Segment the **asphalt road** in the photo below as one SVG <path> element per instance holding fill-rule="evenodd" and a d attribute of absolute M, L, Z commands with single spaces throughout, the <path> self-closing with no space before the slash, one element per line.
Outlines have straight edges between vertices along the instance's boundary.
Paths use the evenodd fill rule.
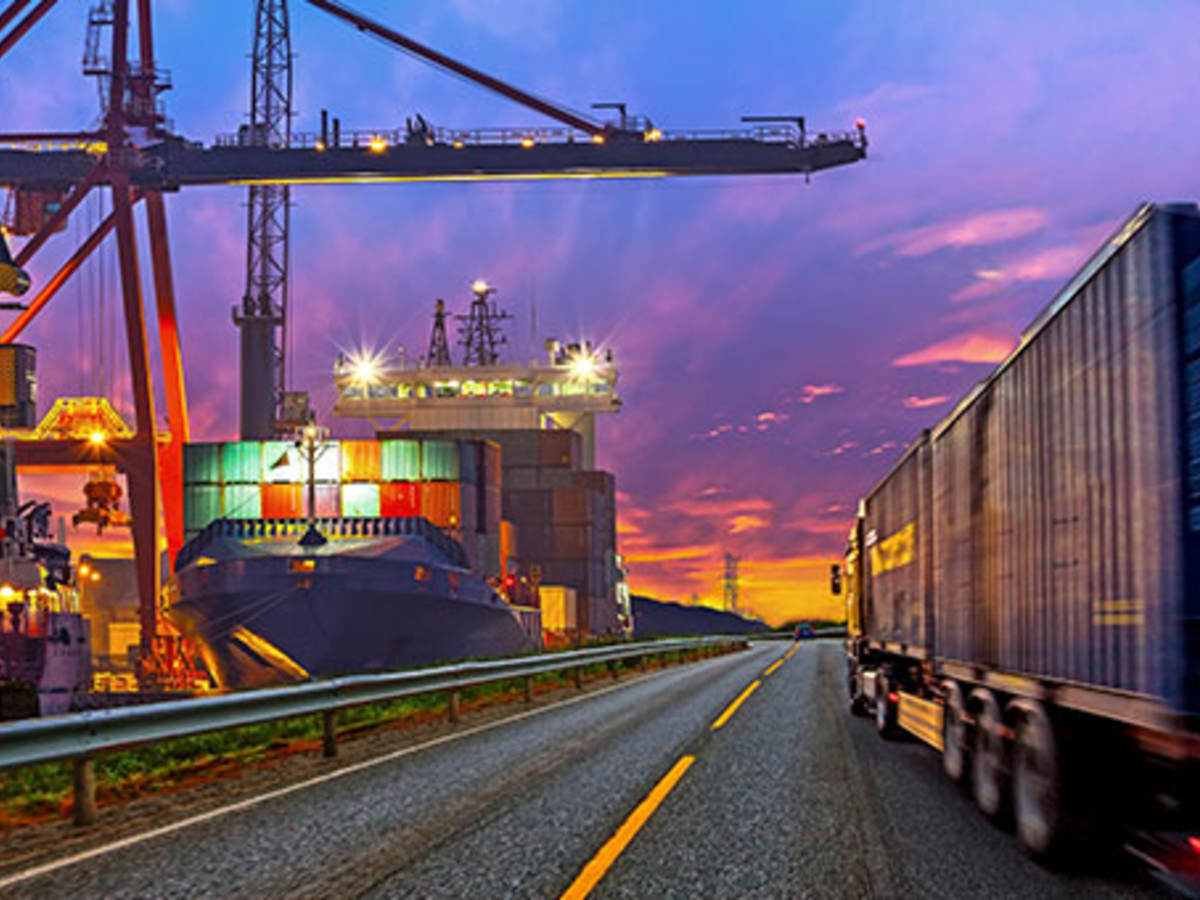
<path fill-rule="evenodd" d="M 977 815 L 968 797 L 942 777 L 936 755 L 916 742 L 882 742 L 869 721 L 850 717 L 843 698 L 844 661 L 836 641 L 804 643 L 782 665 L 762 675 L 792 645 L 776 643 L 601 688 L 593 686 L 582 698 L 474 731 L 466 720 L 460 736 L 272 799 L 0 888 L 3 896 L 56 897 L 104 896 L 559 897 L 583 874 L 593 883 L 591 897 L 1112 897 L 1163 896 L 1105 847 L 1083 855 L 1068 872 L 1048 872 L 1026 857 L 1013 837 Z M 739 696 L 743 701 L 716 731 L 711 726 Z"/>

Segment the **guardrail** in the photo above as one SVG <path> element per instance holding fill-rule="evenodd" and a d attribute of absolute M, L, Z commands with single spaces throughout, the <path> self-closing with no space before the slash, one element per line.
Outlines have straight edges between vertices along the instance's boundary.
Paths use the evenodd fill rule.
<path fill-rule="evenodd" d="M 794 640 L 795 636 L 793 631 L 782 631 L 780 632 L 761 632 L 748 635 L 751 640 Z M 845 627 L 815 629 L 813 638 L 821 638 L 846 637 L 848 633 Z"/>
<path fill-rule="evenodd" d="M 524 678 L 525 702 L 533 701 L 532 677 L 548 672 L 573 671 L 576 688 L 582 688 L 583 668 L 607 663 L 616 679 L 618 662 L 638 661 L 644 669 L 648 657 L 682 651 L 740 649 L 747 645 L 746 635 L 673 639 L 434 667 L 407 671 L 349 676 L 279 687 L 22 721 L 0 726 L 0 769 L 70 760 L 74 762 L 74 821 L 81 826 L 93 823 L 96 815 L 94 761 L 97 755 L 156 742 L 317 713 L 323 716 L 324 756 L 337 756 L 337 713 L 345 708 L 438 692 L 448 692 L 448 716 L 453 723 L 459 720 L 459 692 L 465 688 L 510 679 Z"/>

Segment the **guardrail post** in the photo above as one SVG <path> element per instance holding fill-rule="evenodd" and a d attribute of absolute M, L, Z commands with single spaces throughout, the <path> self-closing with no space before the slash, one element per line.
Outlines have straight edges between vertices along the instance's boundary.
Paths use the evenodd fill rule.
<path fill-rule="evenodd" d="M 449 693 L 448 704 L 448 713 L 449 721 L 453 724 L 457 724 L 460 720 L 460 694 L 458 690 L 453 690 Z"/>
<path fill-rule="evenodd" d="M 647 673 L 649 669 L 648 664 L 648 656 L 644 654 L 638 657 L 639 665 L 640 669 L 642 673 Z"/>
<path fill-rule="evenodd" d="M 575 666 L 573 675 L 575 687 L 581 690 L 583 689 L 583 666 Z"/>
<path fill-rule="evenodd" d="M 533 684 L 533 680 L 532 676 L 526 676 L 524 679 L 524 701 L 527 703 L 532 703 L 534 699 Z"/>
<path fill-rule="evenodd" d="M 337 731 L 337 710 L 326 710 L 323 714 L 323 755 L 327 758 L 335 758 L 338 754 Z"/>
<path fill-rule="evenodd" d="M 74 800 L 73 809 L 75 826 L 89 826 L 95 823 L 96 813 L 95 780 L 94 759 L 85 756 L 74 759 Z"/>
<path fill-rule="evenodd" d="M 620 660 L 614 660 L 609 664 L 613 681 L 619 680 L 619 674 Z"/>

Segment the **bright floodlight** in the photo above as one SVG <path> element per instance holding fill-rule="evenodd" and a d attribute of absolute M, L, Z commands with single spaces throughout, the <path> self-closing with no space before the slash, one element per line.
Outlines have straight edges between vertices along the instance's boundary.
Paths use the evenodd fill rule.
<path fill-rule="evenodd" d="M 94 445 L 98 446 L 103 445 L 106 441 L 106 436 L 104 432 L 99 430 L 95 430 L 89 436 L 89 442 Z"/>
<path fill-rule="evenodd" d="M 472 284 L 471 288 L 475 294 L 480 295 L 487 293 L 489 289 L 489 286 L 484 279 L 476 279 Z"/>
<path fill-rule="evenodd" d="M 371 355 L 363 355 L 352 360 L 351 367 L 352 378 L 357 382 L 364 384 L 376 383 L 381 375 L 381 367 L 378 359 Z"/>
<path fill-rule="evenodd" d="M 589 378 L 595 374 L 597 370 L 597 363 L 595 357 L 587 353 L 579 353 L 571 357 L 569 364 L 570 372 L 573 377 L 581 380 Z"/>

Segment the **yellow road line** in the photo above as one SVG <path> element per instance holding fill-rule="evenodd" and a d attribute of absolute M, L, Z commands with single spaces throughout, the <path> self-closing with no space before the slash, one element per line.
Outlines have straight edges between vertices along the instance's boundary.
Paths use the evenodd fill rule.
<path fill-rule="evenodd" d="M 561 900 L 583 900 L 603 877 L 611 866 L 695 760 L 693 755 L 684 755 L 658 783 L 585 867 L 562 896 Z"/>
<path fill-rule="evenodd" d="M 722 727 L 733 715 L 744 701 L 760 686 L 761 682 L 756 679 L 737 697 L 713 723 L 710 730 L 715 731 Z"/>
<path fill-rule="evenodd" d="M 784 660 L 782 657 L 770 666 L 764 671 L 763 676 L 764 677 L 770 676 L 775 671 L 783 664 Z"/>
<path fill-rule="evenodd" d="M 795 644 L 784 656 L 783 659 L 789 659 L 795 652 L 799 645 Z"/>

